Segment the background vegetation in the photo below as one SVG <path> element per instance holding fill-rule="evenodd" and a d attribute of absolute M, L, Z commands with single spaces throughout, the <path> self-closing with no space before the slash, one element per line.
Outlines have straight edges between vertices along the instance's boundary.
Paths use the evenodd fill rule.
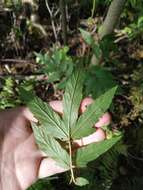
<path fill-rule="evenodd" d="M 143 173 L 142 169 L 143 165 L 143 99 L 143 43 L 143 1 L 139 0 L 80 0 L 58 0 L 3 0 L 0 4 L 0 108 L 3 109 L 12 107 L 23 104 L 20 95 L 20 88 L 22 87 L 27 90 L 34 90 L 39 97 L 46 101 L 55 100 L 61 100 L 65 87 L 67 79 L 71 76 L 73 69 L 80 66 L 86 68 L 86 77 L 84 87 L 84 96 L 90 95 L 94 98 L 98 97 L 110 88 L 118 84 L 119 87 L 113 102 L 111 109 L 113 120 L 110 128 L 119 129 L 124 132 L 124 140 L 121 144 L 114 147 L 99 159 L 89 165 L 89 168 L 82 171 L 92 183 L 81 189 L 114 190 L 114 189 L 123 190 L 137 190 L 143 189 Z M 53 190 L 60 188 L 64 190 L 68 189 L 80 189 L 82 188 L 68 185 L 68 177 L 65 173 L 61 175 L 57 175 L 53 178 L 48 178 L 40 180 L 29 189 L 45 190 L 45 188 Z"/>

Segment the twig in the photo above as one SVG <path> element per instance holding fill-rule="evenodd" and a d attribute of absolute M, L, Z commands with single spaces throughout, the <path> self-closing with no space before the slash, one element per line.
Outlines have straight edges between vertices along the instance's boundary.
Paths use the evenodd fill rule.
<path fill-rule="evenodd" d="M 42 34 L 45 38 L 47 35 L 47 33 L 43 26 L 38 23 L 33 23 L 35 22 L 32 23 L 34 27 L 38 29 Z"/>
<path fill-rule="evenodd" d="M 21 60 L 17 59 L 0 59 L 0 64 L 35 64 L 36 65 L 35 61 L 29 60 L 23 60 L 19 59 Z"/>
<path fill-rule="evenodd" d="M 96 6 L 96 0 L 93 0 L 93 5 L 92 9 L 91 18 L 95 17 L 94 16 L 94 14 Z"/>
<path fill-rule="evenodd" d="M 141 161 L 143 161 L 143 158 L 138 157 L 133 155 L 129 153 L 127 154 L 134 159 Z"/>
<path fill-rule="evenodd" d="M 54 12 L 54 17 L 56 17 L 60 10 L 59 11 L 59 7 L 55 13 Z"/>
<path fill-rule="evenodd" d="M 67 44 L 67 22 L 66 13 L 65 4 L 65 0 L 60 0 L 59 3 L 61 15 L 61 23 L 63 35 L 64 46 L 65 45 Z"/>
<path fill-rule="evenodd" d="M 32 79 L 36 77 L 37 77 L 38 80 L 47 80 L 47 77 L 43 74 L 38 74 L 34 73 L 36 74 L 27 74 L 23 75 L 13 74 L 0 74 L 0 78 L 4 78 L 3 79 L 8 77 L 12 77 L 18 80 L 28 79 Z"/>
<path fill-rule="evenodd" d="M 55 37 L 56 42 L 57 40 L 57 34 L 54 21 L 53 19 L 53 15 L 51 10 L 50 9 L 48 2 L 48 0 L 45 0 L 46 6 L 48 10 L 50 15 L 51 21 L 52 26 L 54 35 Z"/>

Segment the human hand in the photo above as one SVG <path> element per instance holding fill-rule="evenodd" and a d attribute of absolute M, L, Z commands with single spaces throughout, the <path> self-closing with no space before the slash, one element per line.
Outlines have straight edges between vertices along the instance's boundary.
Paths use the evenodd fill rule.
<path fill-rule="evenodd" d="M 0 137 L 1 141 L 0 145 L 1 155 L 0 157 L 1 161 L 0 180 L 1 190 L 24 190 L 29 186 L 39 177 L 44 177 L 52 175 L 58 173 L 64 172 L 65 170 L 57 165 L 55 161 L 50 158 L 43 158 L 43 154 L 39 151 L 35 143 L 33 134 L 31 128 L 27 126 L 30 125 L 30 121 L 37 121 L 33 116 L 31 112 L 26 108 L 15 108 L 17 109 L 12 109 L 0 112 Z M 105 134 L 102 129 L 98 129 L 96 132 L 91 135 L 80 140 L 75 141 L 75 144 L 79 147 L 90 143 L 99 141 L 105 139 Z M 58 101 L 53 101 L 49 104 L 54 110 L 61 114 L 62 114 L 62 102 Z"/>
<path fill-rule="evenodd" d="M 19 108 L 11 109 L 0 112 L 0 190 L 24 190 L 34 182 L 35 182 L 39 175 L 39 169 L 46 177 L 51 175 L 65 171 L 57 165 L 56 165 L 55 161 L 49 158 L 43 158 L 43 154 L 39 151 L 35 143 L 34 137 L 32 131 L 30 127 L 30 121 L 36 122 L 37 121 L 33 116 L 31 112 L 27 108 L 21 107 Z"/>

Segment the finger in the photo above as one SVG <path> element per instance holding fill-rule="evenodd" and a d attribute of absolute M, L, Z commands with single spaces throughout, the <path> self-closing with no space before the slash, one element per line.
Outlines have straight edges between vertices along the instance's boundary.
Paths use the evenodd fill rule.
<path fill-rule="evenodd" d="M 38 120 L 37 120 L 29 109 L 25 107 L 22 107 L 22 112 L 25 118 L 32 122 L 38 122 Z"/>
<path fill-rule="evenodd" d="M 106 112 L 99 120 L 94 126 L 98 128 L 109 125 L 111 122 L 111 114 L 110 116 L 109 112 Z"/>
<path fill-rule="evenodd" d="M 56 161 L 50 158 L 44 158 L 41 162 L 39 169 L 38 176 L 40 178 L 48 177 L 49 176 L 60 173 L 67 171 L 67 170 L 59 166 Z"/>
<path fill-rule="evenodd" d="M 62 115 L 63 113 L 63 102 L 58 100 L 54 100 L 56 101 L 50 101 L 49 104 L 52 109 Z"/>
<path fill-rule="evenodd" d="M 81 102 L 80 107 L 80 112 L 81 114 L 86 111 L 87 107 L 91 104 L 92 104 L 94 100 L 90 97 L 88 97 L 84 98 Z"/>
<path fill-rule="evenodd" d="M 80 147 L 93 143 L 103 141 L 106 137 L 104 130 L 100 128 L 98 128 L 94 133 L 88 136 L 84 137 L 81 139 L 75 140 L 74 143 L 75 147 Z"/>
<path fill-rule="evenodd" d="M 99 120 L 94 126 L 94 127 L 98 127 L 97 128 L 109 125 L 111 122 L 111 114 L 110 116 L 109 112 L 107 112 L 104 114 L 103 115 Z M 81 114 L 85 112 L 88 106 L 92 104 L 93 103 L 93 99 L 91 97 L 87 97 L 83 99 L 80 106 L 80 112 Z"/>

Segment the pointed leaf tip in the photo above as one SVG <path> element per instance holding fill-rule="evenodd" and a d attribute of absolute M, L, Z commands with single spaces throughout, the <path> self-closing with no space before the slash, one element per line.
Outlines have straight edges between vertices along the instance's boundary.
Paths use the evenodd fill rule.
<path fill-rule="evenodd" d="M 63 99 L 63 107 L 64 111 L 63 118 L 64 124 L 67 129 L 68 133 L 70 132 L 70 129 L 74 127 L 78 117 L 78 112 L 80 104 L 82 97 L 82 92 L 84 77 L 84 71 L 81 69 L 76 69 L 78 70 L 74 71 L 71 77 L 67 83 L 66 88 Z"/>
<path fill-rule="evenodd" d="M 75 126 L 72 130 L 72 137 L 73 139 L 77 139 L 81 138 L 85 136 L 87 136 L 94 132 L 94 129 L 92 127 L 97 121 L 98 123 L 99 118 L 102 117 L 102 116 L 110 106 L 111 103 L 115 93 L 117 89 L 117 86 L 115 86 L 107 91 L 93 102 L 92 104 L 88 106 L 86 110 L 79 118 Z"/>

